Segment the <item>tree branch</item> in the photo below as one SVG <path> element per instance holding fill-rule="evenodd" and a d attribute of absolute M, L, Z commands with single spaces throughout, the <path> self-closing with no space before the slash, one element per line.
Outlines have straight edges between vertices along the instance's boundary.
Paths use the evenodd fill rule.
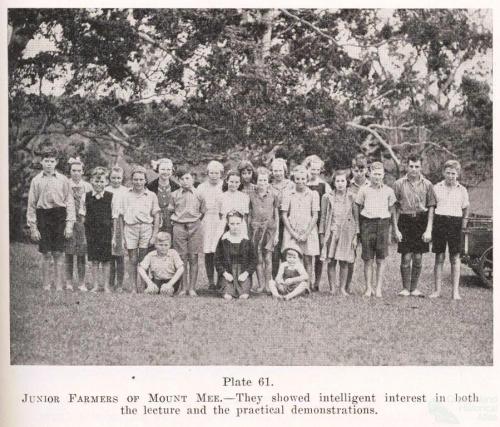
<path fill-rule="evenodd" d="M 396 165 L 399 169 L 400 164 L 400 160 L 397 157 L 389 143 L 388 143 L 375 131 L 371 128 L 366 126 L 360 125 L 356 123 L 352 122 L 346 122 L 346 125 L 350 126 L 357 129 L 363 130 L 370 133 L 371 134 L 379 141 L 380 145 L 384 147 L 389 153 L 392 159 L 396 164 Z"/>
<path fill-rule="evenodd" d="M 436 143 L 429 141 L 425 141 L 413 143 L 408 141 L 406 141 L 399 144 L 396 144 L 392 146 L 392 148 L 397 150 L 405 147 L 412 146 L 410 147 L 421 146 L 432 146 L 445 152 L 456 159 L 457 155 L 453 153 L 446 148 Z"/>

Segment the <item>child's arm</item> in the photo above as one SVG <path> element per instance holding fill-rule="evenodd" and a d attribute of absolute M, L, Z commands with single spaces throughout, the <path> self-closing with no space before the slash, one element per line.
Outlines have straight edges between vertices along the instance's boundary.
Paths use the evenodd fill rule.
<path fill-rule="evenodd" d="M 68 179 L 65 186 L 66 200 L 65 199 L 66 207 L 66 226 L 64 232 L 65 237 L 68 239 L 72 237 L 73 233 L 73 229 L 74 223 L 76 219 L 75 204 L 72 190 L 69 183 Z"/>
<path fill-rule="evenodd" d="M 281 285 L 285 282 L 283 280 L 283 276 L 285 265 L 285 264 L 283 261 L 279 266 L 278 271 L 275 278 L 275 282 L 280 285 Z"/>
<path fill-rule="evenodd" d="M 137 271 L 140 276 L 145 282 L 147 284 L 148 288 L 155 288 L 157 285 L 153 282 L 149 276 L 148 272 L 150 268 L 150 258 L 149 254 L 145 256 L 145 257 L 138 265 L 137 267 Z"/>
<path fill-rule="evenodd" d="M 171 287 L 181 278 L 183 273 L 184 273 L 184 265 L 181 265 L 176 271 L 174 275 L 166 284 L 167 286 Z"/>
<path fill-rule="evenodd" d="M 328 225 L 326 223 L 326 219 L 328 203 L 328 197 L 326 193 L 322 196 L 321 203 L 321 205 L 320 220 L 318 232 L 320 240 L 320 245 L 323 246 L 324 241 L 324 237 L 325 231 Z"/>
<path fill-rule="evenodd" d="M 85 222 L 86 212 L 86 193 L 84 193 L 81 198 L 80 204 L 80 208 L 78 212 L 77 213 L 77 222 L 83 223 Z"/>
<path fill-rule="evenodd" d="M 41 236 L 37 226 L 36 213 L 36 206 L 39 196 L 38 192 L 36 191 L 34 183 L 32 179 L 30 186 L 28 197 L 27 216 L 27 223 L 30 229 L 31 237 L 33 241 L 38 242 L 41 238 Z"/>
<path fill-rule="evenodd" d="M 309 276 L 302 263 L 301 262 L 298 268 L 300 275 L 296 277 L 287 279 L 286 282 L 288 284 L 294 284 L 309 280 Z"/>
<path fill-rule="evenodd" d="M 293 239 L 297 240 L 299 239 L 297 234 L 293 229 L 290 224 L 288 218 L 288 211 L 282 211 L 282 220 L 285 227 L 286 228 Z"/>

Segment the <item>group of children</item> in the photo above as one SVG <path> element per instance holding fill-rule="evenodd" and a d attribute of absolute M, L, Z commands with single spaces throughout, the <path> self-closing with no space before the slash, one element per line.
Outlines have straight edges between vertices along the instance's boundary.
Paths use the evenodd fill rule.
<path fill-rule="evenodd" d="M 91 291 L 124 291 L 125 263 L 123 254 L 128 253 L 128 289 L 132 292 L 160 293 L 197 296 L 198 256 L 203 253 L 209 290 L 220 292 L 224 299 L 248 299 L 251 293 L 255 271 L 255 292 L 266 292 L 279 299 L 290 299 L 319 288 L 323 264 L 327 263 L 328 282 L 332 293 L 338 289 L 344 296 L 350 292 L 357 247 L 361 242 L 361 257 L 364 263 L 365 296 L 381 297 L 391 224 L 401 255 L 402 296 L 422 296 L 417 288 L 423 253 L 428 252 L 431 239 L 436 254 L 434 298 L 440 295 L 445 250 L 448 244 L 452 269 L 453 298 L 459 299 L 460 249 L 461 230 L 467 219 L 468 200 L 467 191 L 457 180 L 461 168 L 457 161 L 448 161 L 444 166 L 444 180 L 434 186 L 421 175 L 421 159 L 414 157 L 409 159 L 407 175 L 395 182 L 394 190 L 383 183 L 384 171 L 382 163 L 373 162 L 368 170 L 366 158 L 360 154 L 354 159 L 350 168 L 335 171 L 332 181 L 333 189 L 320 176 L 324 164 L 318 156 L 310 156 L 293 169 L 289 180 L 286 160 L 275 158 L 269 169 L 262 167 L 255 169 L 249 161 L 241 161 L 236 171 L 225 173 L 221 162 L 211 161 L 207 166 L 207 180 L 195 188 L 193 174 L 183 167 L 175 170 L 169 158 L 152 162 L 158 178 L 147 184 L 146 168 L 138 166 L 131 171 L 131 188 L 123 186 L 123 169 L 114 166 L 110 171 L 98 166 L 90 172 L 90 184 L 83 180 L 84 166 L 80 158 L 70 159 L 70 179 L 56 171 L 57 153 L 48 146 L 42 153 L 42 172 L 34 177 L 30 187 L 27 214 L 32 240 L 39 242 L 39 250 L 43 254 L 42 281 L 45 289 L 73 289 L 74 263 L 76 258 L 79 291 L 87 291 L 85 266 L 87 257 L 91 267 Z M 61 267 L 63 250 L 65 254 L 65 279 Z"/>

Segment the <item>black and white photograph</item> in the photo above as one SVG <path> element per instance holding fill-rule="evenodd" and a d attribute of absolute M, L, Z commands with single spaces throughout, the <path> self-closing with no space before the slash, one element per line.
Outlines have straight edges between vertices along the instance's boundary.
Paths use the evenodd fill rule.
<path fill-rule="evenodd" d="M 493 9 L 192 8 L 146 9 L 139 8 L 8 8 L 8 175 L 10 283 L 10 365 L 87 366 L 493 366 Z"/>

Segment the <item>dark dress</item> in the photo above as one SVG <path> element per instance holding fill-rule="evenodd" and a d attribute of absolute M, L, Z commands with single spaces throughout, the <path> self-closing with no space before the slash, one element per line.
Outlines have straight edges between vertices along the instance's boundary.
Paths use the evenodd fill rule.
<path fill-rule="evenodd" d="M 321 203 L 321 201 L 323 196 L 326 192 L 326 184 L 323 182 L 319 182 L 318 184 L 310 185 L 312 184 L 307 184 L 307 187 L 312 190 L 315 191 L 319 194 L 319 199 Z M 319 228 L 320 216 L 318 214 L 317 225 Z"/>
<path fill-rule="evenodd" d="M 85 230 L 87 240 L 88 258 L 89 261 L 109 262 L 111 260 L 113 220 L 112 219 L 112 202 L 113 194 L 109 192 L 105 191 L 99 200 L 91 192 L 86 193 L 85 204 L 86 211 Z"/>
<path fill-rule="evenodd" d="M 178 184 L 170 178 L 169 180 L 170 186 L 165 188 L 160 188 L 159 184 L 159 180 L 158 178 L 147 184 L 147 189 L 153 192 L 157 195 L 160 208 L 160 226 L 159 231 L 165 231 L 171 233 L 172 235 L 173 225 L 170 218 L 171 214 L 168 210 L 168 206 L 170 202 L 171 198 L 171 194 L 175 191 L 180 188 Z"/>

